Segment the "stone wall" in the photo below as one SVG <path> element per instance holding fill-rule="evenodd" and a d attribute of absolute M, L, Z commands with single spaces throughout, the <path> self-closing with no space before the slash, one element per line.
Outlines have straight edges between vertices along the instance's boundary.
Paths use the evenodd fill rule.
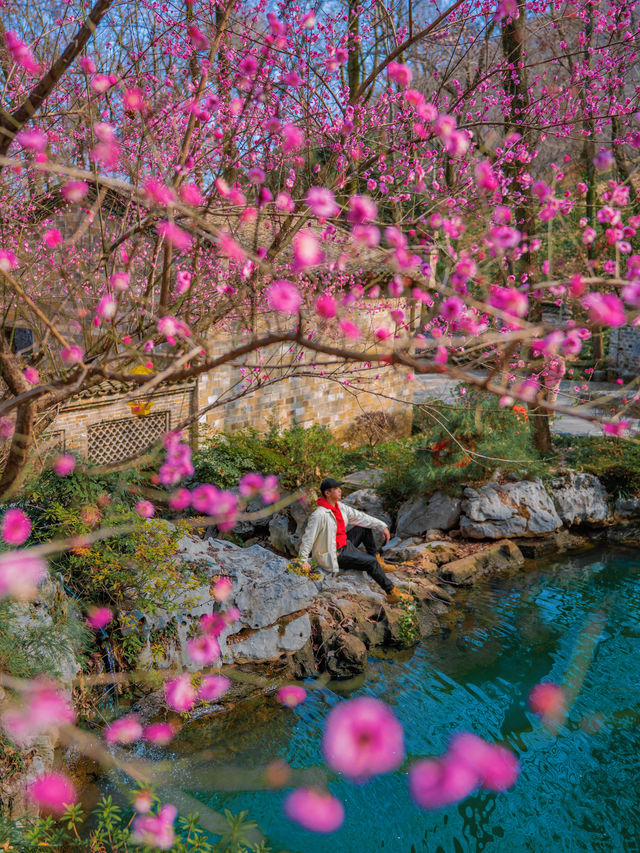
<path fill-rule="evenodd" d="M 607 378 L 614 379 L 619 377 L 629 379 L 636 377 L 640 371 L 640 327 L 622 326 L 617 328 L 612 328 L 610 332 L 609 349 L 609 371 L 612 375 Z"/>
<path fill-rule="evenodd" d="M 135 456 L 151 444 L 163 433 L 175 427 L 190 414 L 196 401 L 197 387 L 195 382 L 166 388 L 148 398 L 152 405 L 148 415 L 141 417 L 134 416 L 123 395 L 113 394 L 82 397 L 62 409 L 45 436 L 45 443 L 58 449 L 79 454 L 98 464 L 110 464 Z"/>
<path fill-rule="evenodd" d="M 250 426 L 263 430 L 272 421 L 283 427 L 318 424 L 327 426 L 342 438 L 355 419 L 364 412 L 379 411 L 395 416 L 399 435 L 408 431 L 411 421 L 412 386 L 406 379 L 406 371 L 388 367 L 363 366 L 353 370 L 304 366 L 304 360 L 291 363 L 287 346 L 279 346 L 262 353 L 264 370 L 248 371 L 242 368 L 227 366 L 200 380 L 199 403 L 201 408 L 219 404 L 203 415 L 201 422 L 206 431 L 223 432 Z"/>

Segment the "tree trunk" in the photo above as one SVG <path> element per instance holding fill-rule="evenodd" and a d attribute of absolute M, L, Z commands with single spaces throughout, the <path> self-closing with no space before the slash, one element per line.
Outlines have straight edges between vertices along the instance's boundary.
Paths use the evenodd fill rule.
<path fill-rule="evenodd" d="M 552 449 L 550 425 L 550 413 L 534 404 L 530 404 L 529 409 L 529 415 L 531 419 L 533 437 L 532 439 L 534 447 L 539 453 L 549 453 Z"/>
<path fill-rule="evenodd" d="M 15 428 L 10 447 L 0 479 L 0 500 L 6 500 L 17 488 L 25 472 L 34 432 L 35 420 L 37 412 L 37 398 L 34 397 L 18 407 Z M 16 396 L 29 390 L 29 385 L 24 377 L 17 359 L 3 335 L 0 335 L 0 372 L 2 377 L 12 394 Z"/>

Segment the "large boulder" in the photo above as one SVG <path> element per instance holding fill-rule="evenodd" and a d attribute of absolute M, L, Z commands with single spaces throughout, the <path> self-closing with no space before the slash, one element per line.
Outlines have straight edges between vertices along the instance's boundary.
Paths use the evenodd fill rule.
<path fill-rule="evenodd" d="M 633 520 L 640 519 L 640 498 L 623 499 L 621 498 L 617 500 L 615 507 L 615 514 L 619 519 L 628 520 Z"/>
<path fill-rule="evenodd" d="M 287 571 L 288 560 L 257 545 L 242 549 L 227 541 L 184 536 L 179 543 L 179 552 L 186 562 L 199 564 L 201 579 L 203 574 L 209 577 L 209 583 L 200 581 L 200 585 L 185 580 L 184 589 L 174 590 L 166 608 L 141 616 L 139 627 L 147 639 L 141 662 L 150 662 L 153 658 L 150 639 L 165 634 L 174 638 L 166 647 L 165 658 L 156 665 L 179 665 L 194 670 L 200 667 L 189 657 L 186 642 L 197 632 L 199 618 L 217 607 L 210 590 L 210 582 L 223 575 L 233 580 L 232 592 L 224 606 L 236 606 L 241 612 L 240 620 L 227 627 L 220 636 L 221 662 L 228 663 L 277 657 L 282 653 L 295 651 L 306 643 L 310 634 L 308 619 L 294 623 L 286 619 L 293 614 L 300 615 L 310 607 L 318 592 L 316 585 L 310 580 Z"/>
<path fill-rule="evenodd" d="M 441 567 L 441 578 L 459 585 L 471 585 L 476 577 L 486 573 L 518 568 L 524 564 L 524 557 L 516 545 L 507 539 L 489 546 L 469 556 L 447 563 Z"/>
<path fill-rule="evenodd" d="M 566 526 L 571 526 L 583 524 L 600 525 L 606 522 L 610 514 L 607 498 L 607 494 L 602 484 L 595 475 L 587 473 L 579 473 L 571 471 L 551 481 L 548 487 L 559 515 Z"/>
<path fill-rule="evenodd" d="M 477 489 L 467 487 L 464 491 L 464 499 L 461 506 L 463 514 L 460 523 L 460 531 L 464 537 L 479 539 L 498 539 L 506 537 L 534 536 L 555 531 L 562 526 L 562 521 L 557 512 L 551 498 L 539 480 L 503 484 L 489 483 Z"/>
<path fill-rule="evenodd" d="M 391 517 L 384 509 L 381 498 L 372 488 L 363 488 L 352 493 L 342 500 L 342 502 L 355 508 L 384 522 L 389 529 L 392 523 Z M 382 533 L 376 530 L 374 532 L 374 538 L 377 547 L 381 547 L 383 543 Z"/>
<path fill-rule="evenodd" d="M 285 509 L 272 515 L 268 523 L 270 545 L 280 552 L 292 556 L 297 556 L 300 546 L 301 539 L 309 516 L 315 506 L 303 505 L 300 501 L 296 501 Z"/>
<path fill-rule="evenodd" d="M 461 501 L 438 490 L 429 499 L 421 498 L 405 502 L 400 508 L 397 519 L 396 532 L 399 537 L 421 536 L 430 530 L 449 530 L 457 526 L 461 511 Z"/>
<path fill-rule="evenodd" d="M 391 526 L 391 517 L 385 510 L 380 496 L 371 488 L 364 488 L 353 492 L 342 500 L 342 502 L 360 511 L 370 515 L 377 519 L 382 520 L 387 526 Z"/>
<path fill-rule="evenodd" d="M 298 617 L 279 625 L 273 625 L 258 631 L 241 634 L 238 638 L 232 637 L 227 638 L 227 645 L 231 652 L 235 661 L 240 662 L 277 659 L 283 653 L 297 652 L 303 648 L 311 636 L 311 622 L 308 614 L 304 613 Z"/>

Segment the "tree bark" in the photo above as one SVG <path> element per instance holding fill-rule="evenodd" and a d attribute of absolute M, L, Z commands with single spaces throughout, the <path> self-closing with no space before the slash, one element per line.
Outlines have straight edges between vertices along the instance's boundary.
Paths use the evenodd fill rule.
<path fill-rule="evenodd" d="M 7 499 L 19 485 L 26 468 L 29 452 L 33 438 L 37 408 L 37 398 L 32 398 L 17 408 L 17 413 L 14 432 L 6 461 L 0 479 L 0 501 Z M 23 374 L 15 354 L 11 352 L 9 345 L 4 336 L 0 335 L 0 372 L 11 393 L 16 396 L 30 389 Z"/>

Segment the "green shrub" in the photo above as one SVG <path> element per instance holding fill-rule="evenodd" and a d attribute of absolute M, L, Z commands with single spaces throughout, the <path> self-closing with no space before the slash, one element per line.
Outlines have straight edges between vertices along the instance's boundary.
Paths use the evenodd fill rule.
<path fill-rule="evenodd" d="M 227 434 L 217 435 L 205 441 L 202 446 L 194 455 L 195 478 L 200 482 L 210 482 L 222 488 L 230 488 L 236 485 L 242 475 L 251 471 L 257 471 L 263 474 L 277 474 L 282 489 L 293 490 L 316 483 L 329 473 L 338 477 L 344 472 L 343 451 L 327 427 L 315 426 L 307 428 L 297 425 L 284 430 L 272 424 L 264 435 L 253 429 L 247 429 Z"/>
<path fill-rule="evenodd" d="M 406 499 L 438 490 L 455 490 L 463 483 L 486 480 L 498 470 L 503 473 L 514 472 L 522 477 L 543 476 L 548 473 L 548 467 L 533 448 L 528 412 L 524 408 L 514 409 L 500 408 L 495 398 L 468 391 L 454 404 L 432 401 L 419 408 L 414 417 L 414 434 L 407 440 L 395 443 L 388 450 L 384 466 L 385 475 L 379 489 L 388 507 L 392 511 Z"/>
<path fill-rule="evenodd" d="M 634 497 L 640 495 L 640 442 L 614 437 L 591 437 L 559 436 L 554 438 L 554 444 L 561 453 L 566 467 L 593 474 L 599 478 L 607 491 L 615 497 Z"/>
<path fill-rule="evenodd" d="M 30 852 L 45 849 L 54 853 L 71 853 L 75 851 L 86 853 L 135 853 L 152 850 L 148 846 L 141 847 L 131 840 L 133 813 L 114 804 L 111 797 L 103 797 L 92 813 L 88 823 L 81 807 L 77 805 L 69 808 L 58 822 L 50 817 L 13 822 L 0 818 L 0 844 L 14 845 L 0 848 Z M 198 814 L 178 818 L 175 823 L 176 839 L 171 849 L 175 853 L 263 853 L 269 853 L 270 849 L 265 842 L 253 843 L 248 839 L 257 827 L 256 823 L 248 819 L 247 811 L 234 815 L 225 809 L 219 841 L 213 843 L 208 835 L 198 824 Z"/>

